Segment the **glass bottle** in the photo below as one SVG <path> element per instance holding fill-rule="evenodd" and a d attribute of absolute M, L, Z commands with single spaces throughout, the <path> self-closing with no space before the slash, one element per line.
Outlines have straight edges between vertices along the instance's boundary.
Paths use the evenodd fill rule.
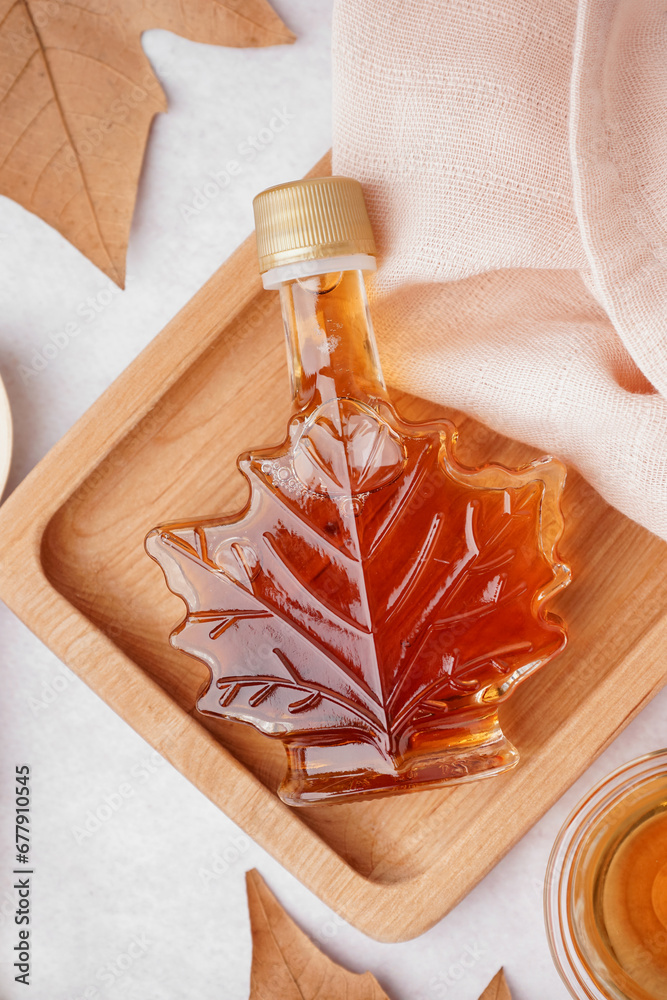
<path fill-rule="evenodd" d="M 375 268 L 375 247 L 359 183 L 348 178 L 325 177 L 272 187 L 255 198 L 258 246 L 265 287 L 280 290 L 293 394 L 293 411 L 283 445 L 241 454 L 237 464 L 250 485 L 250 496 L 242 512 L 213 519 L 165 524 L 148 534 L 146 550 L 162 567 L 171 590 L 185 599 L 188 615 L 172 635 L 172 644 L 206 662 L 212 675 L 197 704 L 202 713 L 250 724 L 285 743 L 288 769 L 278 794 L 291 805 L 429 788 L 505 771 L 518 761 L 518 753 L 499 728 L 498 706 L 514 686 L 565 647 L 566 635 L 562 620 L 544 609 L 549 598 L 569 582 L 569 571 L 558 559 L 556 548 L 562 529 L 560 501 L 566 470 L 550 457 L 514 471 L 495 464 L 476 469 L 463 467 L 455 458 L 456 429 L 447 421 L 419 424 L 403 421 L 394 410 L 383 378 L 368 309 L 363 272 Z"/>

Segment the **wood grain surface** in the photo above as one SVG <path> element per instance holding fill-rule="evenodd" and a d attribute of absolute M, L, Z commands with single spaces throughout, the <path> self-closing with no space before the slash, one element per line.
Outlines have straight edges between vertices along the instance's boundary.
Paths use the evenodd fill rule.
<path fill-rule="evenodd" d="M 278 296 L 262 290 L 251 236 L 20 485 L 0 509 L 0 596 L 46 644 L 121 716 L 249 834 L 348 921 L 380 940 L 404 940 L 425 931 L 462 898 L 571 784 L 665 682 L 667 560 L 664 543 L 607 506 L 579 476 L 571 472 L 565 492 L 566 531 L 561 553 L 572 566 L 574 582 L 552 606 L 569 622 L 570 644 L 566 652 L 521 686 L 501 711 L 502 726 L 522 755 L 515 772 L 447 789 L 348 804 L 289 809 L 274 794 L 284 766 L 282 745 L 239 723 L 216 723 L 195 714 L 194 705 L 207 671 L 201 663 L 169 647 L 168 633 L 184 614 L 184 603 L 166 590 L 160 569 L 143 552 L 145 532 L 164 520 L 233 512 L 243 503 L 246 487 L 234 464 L 239 451 L 280 441 L 284 434 L 290 398 Z M 473 462 L 489 458 L 519 465 L 536 452 L 448 411 L 461 426 L 461 460 Z M 446 412 L 429 401 L 396 395 L 397 408 L 410 419 L 436 418 Z M 326 159 L 315 170 L 327 173 Z"/>

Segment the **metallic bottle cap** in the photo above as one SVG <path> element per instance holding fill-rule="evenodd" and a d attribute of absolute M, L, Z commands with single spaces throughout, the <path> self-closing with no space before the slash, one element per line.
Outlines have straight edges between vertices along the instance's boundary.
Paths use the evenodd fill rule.
<path fill-rule="evenodd" d="M 355 254 L 376 255 L 376 249 L 360 183 L 354 179 L 340 176 L 330 176 L 301 180 L 271 187 L 258 194 L 253 201 L 260 272 L 264 273 L 273 268 L 295 262 Z"/>

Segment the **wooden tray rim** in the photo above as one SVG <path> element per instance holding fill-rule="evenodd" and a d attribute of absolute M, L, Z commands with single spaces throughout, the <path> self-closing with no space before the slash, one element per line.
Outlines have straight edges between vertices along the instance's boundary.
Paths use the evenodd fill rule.
<path fill-rule="evenodd" d="M 435 867 L 415 877 L 391 883 L 373 881 L 359 874 L 213 738 L 197 721 L 175 703 L 166 692 L 50 584 L 43 571 L 40 555 L 42 538 L 52 517 L 118 444 L 146 416 L 158 400 L 211 345 L 220 332 L 221 322 L 202 326 L 199 302 L 204 295 L 219 298 L 225 288 L 225 327 L 249 306 L 262 287 L 259 279 L 247 280 L 257 269 L 254 233 L 114 382 L 22 482 L 0 508 L 0 531 L 5 549 L 23 569 L 18 577 L 5 557 L 0 565 L 0 596 L 25 624 L 142 736 L 266 850 L 350 923 L 379 940 L 398 941 L 417 936 L 443 917 L 441 884 L 447 877 L 446 857 Z M 492 831 L 485 853 L 494 860 L 465 880 L 449 902 L 453 907 L 547 809 L 665 683 L 664 670 L 655 649 L 667 644 L 667 613 L 647 630 L 623 662 L 636 672 L 637 685 L 645 694 L 622 715 L 609 716 L 608 708 L 615 678 L 613 672 L 588 693 L 587 703 L 595 718 L 606 711 L 608 735 L 564 727 L 547 741 L 547 768 L 540 759 L 527 760 L 514 774 L 515 782 L 531 784 L 536 766 L 542 769 L 540 780 L 549 786 L 549 795 L 530 806 L 520 830 L 511 839 Z M 578 765 L 559 768 L 576 739 Z M 84 457 L 74 477 L 66 457 L 74 453 Z M 281 856 L 281 844 L 290 844 L 289 859 Z M 420 906 L 412 913 L 409 903 L 419 896 Z M 192 773 L 193 752 L 196 747 L 197 767 Z M 312 173 L 326 171 L 321 162 Z M 212 784 L 220 791 L 211 795 Z"/>

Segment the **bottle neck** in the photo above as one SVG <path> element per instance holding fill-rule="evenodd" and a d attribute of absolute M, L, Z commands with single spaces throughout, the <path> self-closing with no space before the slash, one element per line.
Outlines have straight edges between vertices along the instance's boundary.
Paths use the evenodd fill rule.
<path fill-rule="evenodd" d="M 280 285 L 281 304 L 287 340 L 289 365 L 295 406 L 300 410 L 311 410 L 336 397 L 351 397 L 371 405 L 388 399 L 370 318 L 362 270 L 345 270 L 286 281 Z"/>

